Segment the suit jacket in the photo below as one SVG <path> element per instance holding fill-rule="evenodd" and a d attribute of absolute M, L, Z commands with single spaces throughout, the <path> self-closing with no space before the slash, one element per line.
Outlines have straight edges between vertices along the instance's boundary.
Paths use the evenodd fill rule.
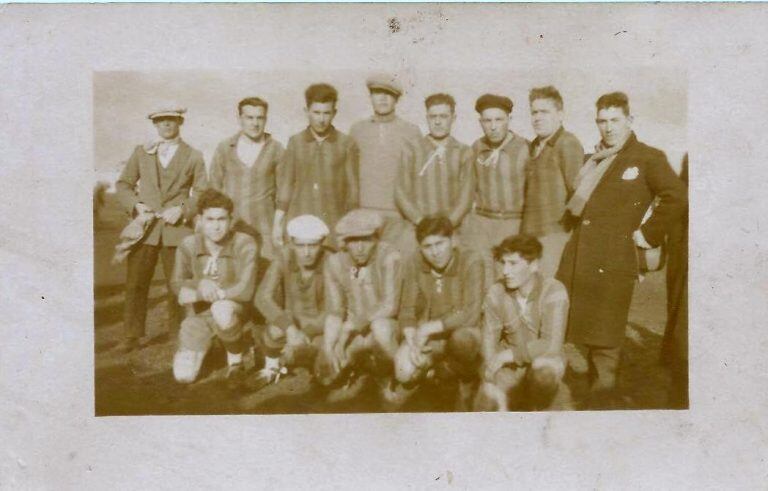
<path fill-rule="evenodd" d="M 207 176 L 202 153 L 181 141 L 172 160 L 164 170 L 159 163 L 156 155 L 147 153 L 143 146 L 137 146 L 127 163 L 116 184 L 118 198 L 129 214 L 134 215 L 136 203 L 143 203 L 159 214 L 166 209 L 181 205 L 183 210 L 183 217 L 176 225 L 167 224 L 161 219 L 156 220 L 150 231 L 146 234 L 142 243 L 149 245 L 178 246 L 183 238 L 193 232 L 188 225 L 196 213 L 196 198 L 207 186 Z"/>
<path fill-rule="evenodd" d="M 571 302 L 568 338 L 573 342 L 611 347 L 620 345 L 623 338 L 635 281 L 638 276 L 638 257 L 632 235 L 639 227 L 648 243 L 654 246 L 661 244 L 670 225 L 679 219 L 687 209 L 686 189 L 669 164 L 663 152 L 642 143 L 632 134 L 620 151 L 590 197 L 564 251 L 557 277 L 568 289 Z M 650 204 L 656 197 L 660 200 L 651 217 L 641 228 L 641 222 Z"/>

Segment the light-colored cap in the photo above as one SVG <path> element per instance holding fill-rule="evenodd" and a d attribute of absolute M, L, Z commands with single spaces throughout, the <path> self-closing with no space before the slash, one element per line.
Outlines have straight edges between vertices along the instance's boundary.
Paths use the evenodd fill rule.
<path fill-rule="evenodd" d="M 338 222 L 335 228 L 337 235 L 343 240 L 349 237 L 363 237 L 372 235 L 380 229 L 383 223 L 381 216 L 377 213 L 371 210 L 361 209 L 357 209 L 349 212 Z"/>
<path fill-rule="evenodd" d="M 376 73 L 368 77 L 366 84 L 369 90 L 374 89 L 378 89 L 387 91 L 398 97 L 402 95 L 403 91 L 402 86 L 395 75 L 384 73 Z"/>
<path fill-rule="evenodd" d="M 298 216 L 290 220 L 287 225 L 287 232 L 288 236 L 297 240 L 317 242 L 322 241 L 330 232 L 326 224 L 319 218 L 313 215 L 306 214 Z"/>
<path fill-rule="evenodd" d="M 149 113 L 147 117 L 151 120 L 162 117 L 174 117 L 183 118 L 183 114 L 188 110 L 184 107 L 174 103 L 165 103 L 157 106 L 155 110 Z"/>

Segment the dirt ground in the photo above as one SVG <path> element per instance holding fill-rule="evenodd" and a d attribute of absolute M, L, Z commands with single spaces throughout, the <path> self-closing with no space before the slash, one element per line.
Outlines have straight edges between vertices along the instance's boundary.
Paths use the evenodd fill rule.
<path fill-rule="evenodd" d="M 224 382 L 226 360 L 223 348 L 214 346 L 204 362 L 200 380 L 187 387 L 174 382 L 170 367 L 177 340 L 165 332 L 164 282 L 159 266 L 151 289 L 146 336 L 142 341 L 142 348 L 128 355 L 115 354 L 114 349 L 121 337 L 125 265 L 111 266 L 110 259 L 120 230 L 126 222 L 113 194 L 106 194 L 104 205 L 94 219 L 95 301 L 94 327 L 95 351 L 95 415 L 186 414 L 270 414 L 372 412 L 385 412 L 374 383 L 364 384 L 352 397 L 340 402 L 328 402 L 326 395 L 312 384 L 308 372 L 301 369 L 281 379 L 279 383 L 254 391 L 229 391 Z M 623 409 L 659 409 L 667 407 L 667 390 L 670 380 L 668 373 L 657 361 L 666 317 L 664 272 L 649 274 L 637 287 L 631 309 L 619 381 Z M 454 387 L 428 386 L 415 395 L 401 411 L 451 411 L 454 407 Z M 585 361 L 571 345 L 565 347 L 572 370 L 581 371 L 585 370 Z M 565 393 L 578 393 L 580 389 L 570 381 Z"/>

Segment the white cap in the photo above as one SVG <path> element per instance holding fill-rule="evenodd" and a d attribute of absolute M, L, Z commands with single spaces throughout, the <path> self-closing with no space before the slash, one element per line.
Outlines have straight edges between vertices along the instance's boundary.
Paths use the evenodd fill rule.
<path fill-rule="evenodd" d="M 330 232 L 326 224 L 320 219 L 313 215 L 306 214 L 298 216 L 290 220 L 287 225 L 287 233 L 289 237 L 299 240 L 317 242 L 322 241 Z"/>

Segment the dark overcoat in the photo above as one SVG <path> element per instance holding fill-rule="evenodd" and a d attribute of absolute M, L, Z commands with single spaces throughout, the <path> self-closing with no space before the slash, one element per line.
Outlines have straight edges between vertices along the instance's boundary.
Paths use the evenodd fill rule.
<path fill-rule="evenodd" d="M 565 248 L 557 275 L 567 288 L 570 296 L 570 309 L 568 329 L 568 340 L 575 343 L 617 348 L 623 342 L 634 285 L 639 275 L 637 252 L 632 235 L 639 227 L 649 245 L 656 246 L 663 242 L 667 228 L 687 210 L 687 199 L 684 185 L 671 168 L 663 152 L 638 141 L 633 133 L 619 152 L 587 202 L 580 219 L 574 221 L 571 238 Z M 643 217 L 655 197 L 660 198 L 651 218 L 641 227 Z"/>

